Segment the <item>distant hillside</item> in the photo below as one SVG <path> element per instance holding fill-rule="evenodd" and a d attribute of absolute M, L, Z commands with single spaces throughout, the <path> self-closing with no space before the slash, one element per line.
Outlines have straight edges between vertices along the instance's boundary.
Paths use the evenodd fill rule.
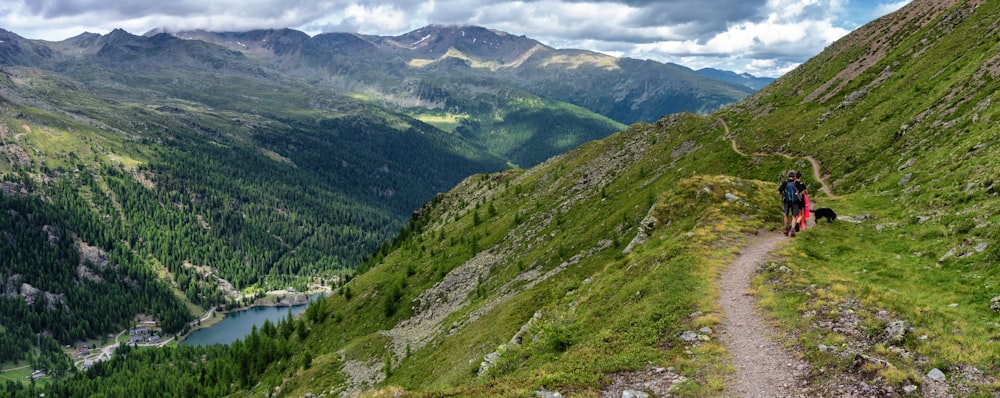
<path fill-rule="evenodd" d="M 763 88 L 774 81 L 774 78 L 758 77 L 745 73 L 738 74 L 734 72 L 727 71 L 710 68 L 705 68 L 695 71 L 704 76 L 734 84 L 747 87 L 755 91 Z"/>
<path fill-rule="evenodd" d="M 622 124 L 583 106 L 597 107 L 611 115 L 616 107 L 652 113 L 642 117 L 657 118 L 662 110 L 640 101 L 626 102 L 608 86 L 590 86 L 590 79 L 622 86 L 622 72 L 639 74 L 639 69 L 621 68 L 617 59 L 591 53 L 547 48 L 532 40 L 486 29 L 429 27 L 395 38 L 340 34 L 309 35 L 291 30 L 226 33 L 193 32 L 175 35 L 158 32 L 139 37 L 120 29 L 104 35 L 86 33 L 58 42 L 28 40 L 0 29 L 0 178 L 10 218 L 0 233 L 6 239 L 0 273 L 5 279 L 0 315 L 6 325 L 26 317 L 28 321 L 0 331 L 0 351 L 11 360 L 30 360 L 31 335 L 47 337 L 34 366 L 63 370 L 71 365 L 58 347 L 97 341 L 143 317 L 155 320 L 165 333 L 183 332 L 191 319 L 210 309 L 248 303 L 268 290 L 338 283 L 397 234 L 416 208 L 469 175 L 534 164 L 625 128 Z M 654 63 L 642 63 L 651 76 L 640 85 L 645 90 L 693 90 L 680 100 L 686 105 L 710 110 L 744 96 L 745 92 L 697 77 L 708 89 L 677 83 L 691 77 Z M 651 92 L 636 92 L 634 97 L 667 102 L 675 101 Z M 53 256 L 40 255 L 48 247 L 59 248 Z M 552 81 L 572 85 L 553 90 Z"/>
<path fill-rule="evenodd" d="M 746 86 L 700 75 L 682 66 L 614 57 L 587 51 L 551 48 L 529 38 L 474 26 L 428 26 L 399 36 L 391 37 L 337 33 L 320 34 L 311 39 L 302 33 L 288 30 L 236 33 L 180 32 L 177 37 L 209 41 L 235 50 L 273 58 L 283 69 L 330 79 L 344 89 L 363 93 L 417 112 L 419 108 L 442 109 L 459 115 L 468 114 L 481 124 L 489 118 L 479 116 L 475 105 L 463 106 L 466 95 L 482 96 L 483 81 L 494 87 L 512 87 L 551 99 L 576 105 L 623 123 L 655 120 L 663 115 L 681 112 L 708 113 L 742 98 L 756 90 Z"/>

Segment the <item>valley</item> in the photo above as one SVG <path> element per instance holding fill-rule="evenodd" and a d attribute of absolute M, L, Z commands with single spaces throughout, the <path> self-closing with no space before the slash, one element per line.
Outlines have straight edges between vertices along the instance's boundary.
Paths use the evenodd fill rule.
<path fill-rule="evenodd" d="M 38 384 L 5 382 L 0 389 L 11 397 L 124 395 L 223 396 L 641 396 L 713 397 L 758 390 L 807 396 L 996 396 L 1000 329 L 999 214 L 997 102 L 1000 4 L 976 0 L 916 1 L 856 30 L 786 75 L 736 102 L 693 109 L 642 117 L 648 110 L 620 113 L 599 94 L 579 104 L 564 100 L 578 81 L 554 82 L 551 74 L 503 75 L 554 60 L 575 61 L 582 79 L 615 82 L 616 66 L 644 78 L 666 72 L 630 70 L 630 61 L 538 47 L 533 42 L 487 30 L 429 29 L 395 37 L 332 34 L 313 38 L 290 30 L 237 33 L 192 32 L 189 36 L 85 35 L 60 43 L 94 57 L 45 56 L 48 44 L 21 42 L 23 65 L 3 65 L 0 80 L 2 179 L 0 226 L 0 289 L 0 348 L 20 378 L 25 366 L 55 370 L 57 377 Z M 86 372 L 72 371 L 60 347 L 122 330 L 140 312 L 179 333 L 208 310 L 248 304 L 229 297 L 319 284 L 331 290 L 297 316 L 265 323 L 229 346 L 124 347 Z M 779 235 L 782 217 L 776 188 L 790 170 L 804 170 L 814 205 L 836 209 L 837 219 L 816 222 L 793 239 Z M 368 54 L 393 67 L 353 79 L 344 76 L 366 64 L 343 53 Z M 460 39 L 461 33 L 494 39 L 505 52 L 488 54 Z M 788 356 L 771 365 L 752 356 L 773 350 Z M 393 80 L 415 60 L 417 75 Z M 234 39 L 254 50 L 252 58 L 232 44 Z M 220 290 L 217 277 L 230 282 L 233 289 Z M 407 48 L 421 44 L 421 58 Z"/>

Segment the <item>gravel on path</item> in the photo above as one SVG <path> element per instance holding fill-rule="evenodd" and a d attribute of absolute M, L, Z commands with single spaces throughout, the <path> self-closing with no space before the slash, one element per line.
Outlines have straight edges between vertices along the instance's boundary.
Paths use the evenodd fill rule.
<path fill-rule="evenodd" d="M 722 339 L 730 353 L 735 372 L 734 380 L 730 380 L 728 391 L 729 397 L 790 397 L 803 394 L 803 380 L 808 367 L 802 360 L 786 349 L 774 338 L 779 334 L 762 317 L 756 305 L 756 299 L 749 293 L 751 276 L 770 258 L 770 252 L 779 246 L 782 241 L 792 238 L 773 232 L 763 232 L 751 238 L 750 244 L 741 251 L 732 264 L 723 271 L 719 280 L 719 303 L 723 312 Z"/>

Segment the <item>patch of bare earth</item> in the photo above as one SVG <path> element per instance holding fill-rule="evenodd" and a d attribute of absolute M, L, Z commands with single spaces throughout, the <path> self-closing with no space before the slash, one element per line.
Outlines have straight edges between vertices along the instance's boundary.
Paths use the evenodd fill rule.
<path fill-rule="evenodd" d="M 737 397 L 788 397 L 806 394 L 805 381 L 808 365 L 786 348 L 775 337 L 781 335 L 762 318 L 756 306 L 756 299 L 749 293 L 751 276 L 771 257 L 770 253 L 783 241 L 791 238 L 775 233 L 763 233 L 751 238 L 750 244 L 741 251 L 734 261 L 722 274 L 719 281 L 719 303 L 724 317 L 722 325 L 722 339 L 730 353 L 736 376 L 729 383 L 728 396 Z"/>

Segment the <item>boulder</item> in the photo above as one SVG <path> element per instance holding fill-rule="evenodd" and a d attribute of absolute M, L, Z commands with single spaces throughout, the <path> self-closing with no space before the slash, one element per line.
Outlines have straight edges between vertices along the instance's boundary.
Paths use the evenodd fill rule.
<path fill-rule="evenodd" d="M 902 342 L 904 340 L 906 333 L 911 329 L 906 321 L 895 321 L 887 324 L 882 331 L 882 338 L 885 343 L 890 344 L 894 344 Z"/>
<path fill-rule="evenodd" d="M 936 368 L 933 368 L 927 375 L 928 378 L 933 381 L 938 382 L 944 382 L 946 378 L 945 374 L 940 370 Z"/>

